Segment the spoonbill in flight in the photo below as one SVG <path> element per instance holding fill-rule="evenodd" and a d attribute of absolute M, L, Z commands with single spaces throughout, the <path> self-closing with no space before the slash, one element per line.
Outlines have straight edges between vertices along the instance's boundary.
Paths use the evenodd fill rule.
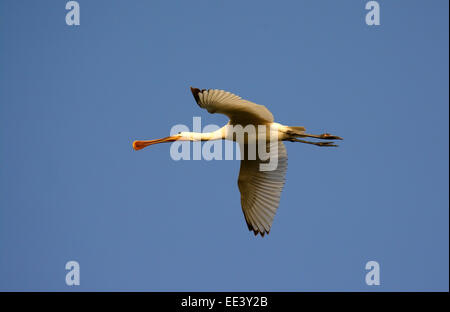
<path fill-rule="evenodd" d="M 138 140 L 133 142 L 133 150 L 139 150 L 152 144 L 179 141 L 195 141 L 226 140 L 237 141 L 244 152 L 241 162 L 238 184 L 241 195 L 241 204 L 245 219 L 249 230 L 262 236 L 269 233 L 280 199 L 281 192 L 285 182 L 285 176 L 287 169 L 287 153 L 283 141 L 298 142 L 326 147 L 336 147 L 333 141 L 327 141 L 317 142 L 304 140 L 299 138 L 309 138 L 331 140 L 342 140 L 341 137 L 326 133 L 318 135 L 307 134 L 304 127 L 298 127 L 286 126 L 275 122 L 272 114 L 265 106 L 256 104 L 229 92 L 215 89 L 199 89 L 191 87 L 191 91 L 198 105 L 211 113 L 220 113 L 229 117 L 229 122 L 223 127 L 211 133 L 181 132 L 176 135 L 154 140 Z M 239 125 L 243 127 L 250 125 L 266 128 L 265 134 L 267 138 L 263 142 L 269 142 L 269 136 L 275 137 L 275 148 L 269 147 L 272 142 L 267 145 L 268 158 L 277 162 L 276 170 L 260 170 L 261 164 L 267 163 L 267 159 L 263 160 L 260 154 L 253 158 L 244 156 L 250 144 L 257 144 L 258 136 L 247 135 L 239 140 L 236 135 L 231 129 Z"/>

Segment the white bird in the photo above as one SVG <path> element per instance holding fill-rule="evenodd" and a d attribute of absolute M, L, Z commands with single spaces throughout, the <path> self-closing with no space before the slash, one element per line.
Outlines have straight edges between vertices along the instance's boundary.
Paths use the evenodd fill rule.
<path fill-rule="evenodd" d="M 286 126 L 275 122 L 272 114 L 265 106 L 256 104 L 229 92 L 215 89 L 201 89 L 191 88 L 192 93 L 198 105 L 211 113 L 220 113 L 229 117 L 229 122 L 223 127 L 211 133 L 181 132 L 176 135 L 154 140 L 138 140 L 133 142 L 133 149 L 138 150 L 153 144 L 182 140 L 187 141 L 232 140 L 238 142 L 243 153 L 238 181 L 238 185 L 241 195 L 241 204 L 245 219 L 249 230 L 262 236 L 269 233 L 279 204 L 281 192 L 285 182 L 285 176 L 287 169 L 287 153 L 283 141 L 299 142 L 321 146 L 335 146 L 332 141 L 320 142 L 307 141 L 299 139 L 307 137 L 319 139 L 338 140 L 343 138 L 326 133 L 319 135 L 307 134 L 304 127 L 298 127 Z M 263 126 L 267 129 L 265 143 L 270 160 L 262 160 L 259 154 L 254 158 L 249 157 L 249 146 L 258 143 L 258 133 L 254 136 L 249 135 L 239 139 L 232 128 L 239 125 L 243 127 L 250 125 L 256 126 Z M 261 171 L 260 164 L 266 164 L 271 160 L 275 160 L 277 165 L 275 170 Z M 270 136 L 275 137 L 275 142 L 270 140 Z"/>

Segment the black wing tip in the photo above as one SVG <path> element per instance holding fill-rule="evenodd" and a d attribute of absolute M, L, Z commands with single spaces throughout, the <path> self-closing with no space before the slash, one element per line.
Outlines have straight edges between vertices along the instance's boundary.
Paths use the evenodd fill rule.
<path fill-rule="evenodd" d="M 265 231 L 261 232 L 258 230 L 253 230 L 255 236 L 259 236 L 257 235 L 260 234 L 262 238 L 263 237 L 265 236 L 266 233 L 267 235 L 271 232 L 269 231 Z"/>
<path fill-rule="evenodd" d="M 270 230 L 261 232 L 258 228 L 253 227 L 253 225 L 248 221 L 246 217 L 245 216 L 245 220 L 249 231 L 253 231 L 254 235 L 257 236 L 260 234 L 262 238 L 263 237 L 264 237 L 266 233 L 267 235 L 270 234 Z"/>
<path fill-rule="evenodd" d="M 251 225 L 247 224 L 247 225 L 249 229 L 249 231 L 253 231 L 254 235 L 257 236 L 258 236 L 259 233 L 262 236 L 260 237 L 264 237 L 266 233 L 268 235 L 270 233 L 270 229 L 269 231 L 264 231 L 262 232 L 258 230 L 260 229 L 254 229 Z"/>
<path fill-rule="evenodd" d="M 195 88 L 191 86 L 190 89 L 198 105 L 200 100 L 199 97 L 199 95 L 198 94 L 204 91 L 206 91 L 206 89 L 201 89 Z"/>

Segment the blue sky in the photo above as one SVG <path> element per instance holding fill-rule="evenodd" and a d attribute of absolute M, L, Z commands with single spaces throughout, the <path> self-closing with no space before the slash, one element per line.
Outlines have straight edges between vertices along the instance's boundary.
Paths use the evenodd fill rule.
<path fill-rule="evenodd" d="M 381 1 L 381 26 L 365 25 L 365 1 L 123 1 L 80 1 L 80 26 L 65 25 L 65 1 L 0 1 L 0 290 L 41 290 L 232 291 L 448 291 L 449 283 L 449 90 L 448 1 Z M 138 152 L 131 149 L 132 140 L 165 137 L 175 123 L 191 126 L 193 116 L 201 116 L 203 124 L 225 124 L 226 116 L 208 114 L 197 106 L 188 88 L 192 87 L 225 89 L 269 108 L 279 123 L 306 127 L 310 133 L 330 132 L 346 138 L 338 149 L 325 149 L 298 143 L 287 143 L 289 161 L 286 185 L 270 235 L 262 239 L 248 232 L 241 209 L 237 182 L 239 161 L 172 161 L 167 143 Z M 81 265 L 81 286 L 65 285 L 65 262 L 76 259 Z M 365 262 L 376 260 L 381 266 L 381 286 L 365 285 Z"/>

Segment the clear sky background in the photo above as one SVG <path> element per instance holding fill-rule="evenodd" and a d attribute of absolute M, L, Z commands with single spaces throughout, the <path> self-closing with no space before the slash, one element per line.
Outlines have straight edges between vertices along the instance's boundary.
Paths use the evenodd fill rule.
<path fill-rule="evenodd" d="M 365 1 L 239 1 L 235 0 L 183 1 L 91 1 L 81 0 L 81 26 L 66 26 L 66 1 L 26 1 L 0 0 L 0 290 L 25 290 L 250 291 L 424 291 L 449 290 L 449 40 L 449 2 L 445 0 L 421 1 L 381 1 L 381 27 L 370 27 L 365 24 Z M 226 116 L 208 114 L 197 106 L 188 88 L 192 87 L 225 89 L 269 108 L 279 123 L 306 127 L 310 133 L 330 132 L 346 138 L 339 148 L 328 149 L 297 143 L 287 143 L 289 161 L 286 184 L 270 235 L 262 238 L 248 231 L 241 209 L 237 180 L 239 161 L 172 161 L 167 143 L 137 152 L 131 149 L 132 140 L 165 137 L 174 124 L 192 125 L 192 116 L 201 116 L 204 124 L 226 124 Z M 81 286 L 65 286 L 65 262 L 76 259 L 81 265 Z M 365 285 L 365 264 L 372 259 L 381 265 L 381 286 Z"/>

